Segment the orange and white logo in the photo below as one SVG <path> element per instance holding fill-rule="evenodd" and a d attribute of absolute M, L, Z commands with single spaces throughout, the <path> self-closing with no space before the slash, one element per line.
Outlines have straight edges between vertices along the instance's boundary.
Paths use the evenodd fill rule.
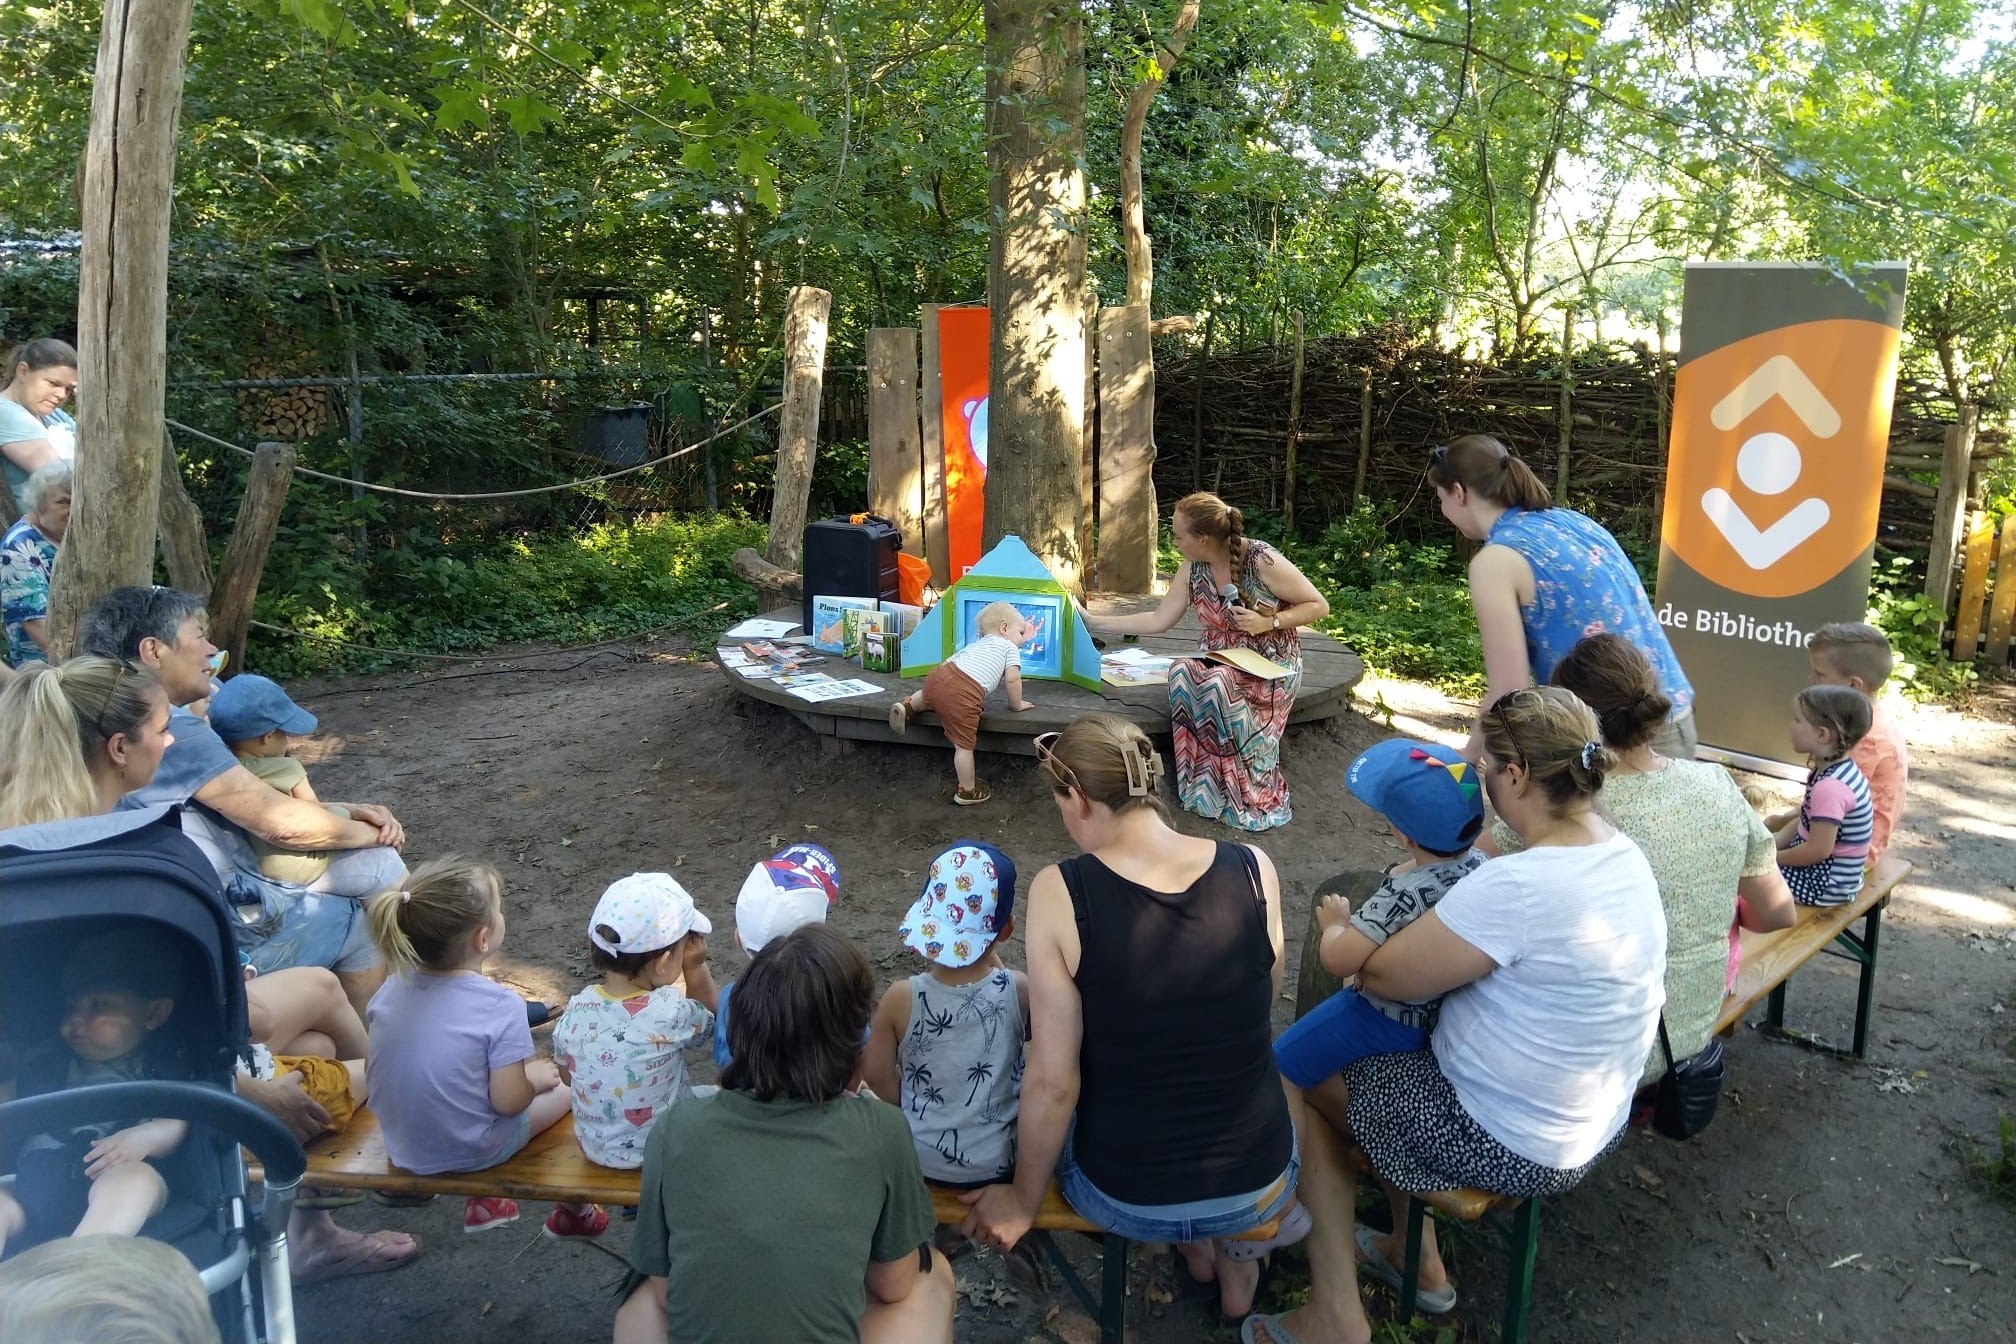
<path fill-rule="evenodd" d="M 1695 571 L 1724 588 L 1759 597 L 1786 597 L 1818 588 L 1862 554 L 1875 537 L 1899 340 L 1896 329 L 1866 320 L 1834 319 L 1778 328 L 1719 349 L 1684 365 L 1677 376 L 1663 534 L 1668 545 Z"/>

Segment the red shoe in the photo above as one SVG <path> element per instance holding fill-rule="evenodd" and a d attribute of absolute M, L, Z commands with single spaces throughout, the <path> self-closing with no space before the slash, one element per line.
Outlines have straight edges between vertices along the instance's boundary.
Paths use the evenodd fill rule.
<path fill-rule="evenodd" d="M 498 1197 L 471 1197 L 466 1201 L 463 1219 L 463 1232 L 468 1233 L 479 1233 L 517 1221 L 520 1215 L 519 1205 L 511 1199 Z"/>
<path fill-rule="evenodd" d="M 544 1234 L 555 1239 L 595 1239 L 603 1235 L 610 1223 L 609 1215 L 600 1206 L 592 1204 L 575 1207 L 557 1205 L 544 1223 Z"/>

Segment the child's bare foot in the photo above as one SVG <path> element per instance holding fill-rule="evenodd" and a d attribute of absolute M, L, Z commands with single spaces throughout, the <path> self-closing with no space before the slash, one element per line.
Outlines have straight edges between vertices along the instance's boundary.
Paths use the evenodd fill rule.
<path fill-rule="evenodd" d="M 991 789 L 983 782 L 977 782 L 970 788 L 962 787 L 956 790 L 953 801 L 958 805 L 965 806 L 986 803 L 991 797 Z"/>
<path fill-rule="evenodd" d="M 891 708 L 888 717 L 888 722 L 891 729 L 899 734 L 906 731 L 910 711 L 907 699 L 896 702 Z"/>

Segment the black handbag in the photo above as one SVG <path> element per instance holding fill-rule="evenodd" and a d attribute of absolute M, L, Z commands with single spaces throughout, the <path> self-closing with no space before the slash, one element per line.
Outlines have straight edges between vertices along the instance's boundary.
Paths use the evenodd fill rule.
<path fill-rule="evenodd" d="M 1651 1128 L 1664 1137 L 1678 1141 L 1688 1140 L 1705 1130 L 1714 1119 L 1725 1080 L 1724 1054 L 1720 1037 L 1711 1037 L 1706 1047 L 1687 1059 L 1675 1062 L 1661 1013 L 1657 1036 L 1668 1067 L 1656 1084 Z"/>

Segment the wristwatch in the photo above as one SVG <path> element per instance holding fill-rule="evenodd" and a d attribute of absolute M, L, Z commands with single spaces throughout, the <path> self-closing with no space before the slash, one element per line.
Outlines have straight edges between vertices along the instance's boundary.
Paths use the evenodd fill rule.
<path fill-rule="evenodd" d="M 1278 612 L 1272 617 L 1272 626 L 1273 630 L 1278 631 L 1282 628 Z"/>

